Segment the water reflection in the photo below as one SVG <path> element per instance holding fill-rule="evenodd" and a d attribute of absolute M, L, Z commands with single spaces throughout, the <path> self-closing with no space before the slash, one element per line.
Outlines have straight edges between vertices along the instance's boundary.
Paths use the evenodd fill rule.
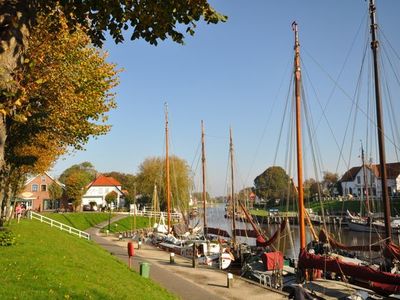
<path fill-rule="evenodd" d="M 347 227 L 336 224 L 327 226 L 327 230 L 334 236 L 336 240 L 343 244 L 351 246 L 360 245 L 367 245 L 381 241 L 385 238 L 381 235 L 377 234 L 370 234 L 366 232 L 359 232 L 349 231 Z M 282 233 L 280 239 L 272 246 L 276 249 L 281 251 L 286 255 L 292 257 L 297 257 L 300 248 L 299 241 L 299 229 L 297 225 L 289 224 L 288 228 Z M 214 227 L 226 230 L 230 234 L 232 234 L 232 220 L 224 217 L 225 213 L 225 204 L 219 204 L 207 208 L 207 227 Z M 266 233 L 268 237 L 272 236 L 279 228 L 279 224 L 259 224 Z M 244 222 L 236 221 L 236 228 L 241 229 L 252 229 L 251 224 Z M 255 245 L 255 238 L 240 237 L 239 242 L 245 242 L 251 245 Z M 198 223 L 203 225 L 203 213 L 200 209 L 198 219 L 192 220 L 192 224 Z M 306 230 L 306 240 L 311 242 L 312 236 L 310 230 Z M 314 226 L 314 229 L 317 235 L 322 227 Z M 363 253 L 363 257 L 369 257 L 369 253 Z M 398 238 L 396 235 L 394 242 L 399 243 Z M 361 253 L 355 253 L 356 255 L 361 256 Z M 372 257 L 379 255 L 375 253 Z"/>

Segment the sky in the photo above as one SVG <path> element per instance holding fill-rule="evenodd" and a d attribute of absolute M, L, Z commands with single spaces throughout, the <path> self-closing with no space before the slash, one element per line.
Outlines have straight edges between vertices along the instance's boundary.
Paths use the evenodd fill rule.
<path fill-rule="evenodd" d="M 201 135 L 200 122 L 204 121 L 206 137 L 207 171 L 207 189 L 211 195 L 224 195 L 228 184 L 229 128 L 232 127 L 234 148 L 235 182 L 238 190 L 246 186 L 252 186 L 254 178 L 272 165 L 280 165 L 289 171 L 293 163 L 286 154 L 291 143 L 284 132 L 278 137 L 282 127 L 288 129 L 292 118 L 284 114 L 284 108 L 291 90 L 294 36 L 291 25 L 294 20 L 298 23 L 302 62 L 303 83 L 315 130 L 312 140 L 318 145 L 315 160 L 319 162 L 319 167 L 313 168 L 310 142 L 304 141 L 306 169 L 305 177 L 317 177 L 313 172 L 331 171 L 342 175 L 348 166 L 360 164 L 359 151 L 361 139 L 366 148 L 370 133 L 365 133 L 370 123 L 363 113 L 369 109 L 357 103 L 358 115 L 350 115 L 357 98 L 368 98 L 367 92 L 356 91 L 364 51 L 371 51 L 367 45 L 368 27 L 367 2 L 363 0 L 252 1 L 236 0 L 209 1 L 214 8 L 228 16 L 228 22 L 215 25 L 198 22 L 195 36 L 186 38 L 184 46 L 168 41 L 161 42 L 155 47 L 143 41 L 130 41 L 128 34 L 125 43 L 117 45 L 109 38 L 103 47 L 109 54 L 108 62 L 116 63 L 121 70 L 119 86 L 115 90 L 118 108 L 109 113 L 109 123 L 113 127 L 108 134 L 89 141 L 85 150 L 66 155 L 59 159 L 50 173 L 56 177 L 73 164 L 90 161 L 99 172 L 115 171 L 136 174 L 141 163 L 148 157 L 165 155 L 164 103 L 168 104 L 170 143 L 170 153 L 185 159 L 192 170 L 197 191 L 201 189 L 199 160 Z M 388 42 L 388 49 L 396 49 L 394 67 L 399 71 L 400 36 L 397 31 L 400 1 L 396 0 L 377 1 L 379 26 Z M 390 141 L 387 150 L 388 161 L 398 160 Z M 348 118 L 360 125 L 346 131 Z M 395 115 L 400 113 L 399 100 L 390 109 Z M 375 162 L 374 146 L 369 146 L 368 155 Z M 395 77 L 388 71 L 386 76 L 390 83 Z M 391 96 L 399 94 L 398 84 Z M 342 160 L 339 153 L 344 143 Z"/>

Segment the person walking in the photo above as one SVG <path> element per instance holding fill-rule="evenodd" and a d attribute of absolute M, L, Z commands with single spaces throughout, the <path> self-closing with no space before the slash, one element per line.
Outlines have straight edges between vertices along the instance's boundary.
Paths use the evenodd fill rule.
<path fill-rule="evenodd" d="M 21 203 L 18 203 L 15 209 L 15 211 L 17 219 L 17 223 L 19 223 L 22 215 L 22 208 L 20 204 Z"/>

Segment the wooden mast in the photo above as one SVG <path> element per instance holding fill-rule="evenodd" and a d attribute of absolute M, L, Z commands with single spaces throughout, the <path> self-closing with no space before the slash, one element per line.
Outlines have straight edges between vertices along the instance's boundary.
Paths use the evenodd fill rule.
<path fill-rule="evenodd" d="M 365 160 L 364 151 L 362 143 L 361 144 L 361 153 L 362 163 L 363 177 L 365 192 L 366 200 L 366 206 L 367 214 L 369 215 L 371 211 L 369 203 L 369 198 L 368 185 L 368 181 L 366 171 Z"/>
<path fill-rule="evenodd" d="M 375 84 L 376 111 L 377 115 L 377 123 L 378 143 L 379 147 L 380 169 L 383 205 L 384 203 L 384 219 L 385 225 L 386 243 L 391 243 L 391 225 L 390 220 L 391 212 L 390 201 L 388 193 L 387 184 L 387 178 L 386 163 L 385 150 L 384 133 L 383 116 L 382 103 L 380 95 L 379 66 L 378 68 L 378 51 L 379 43 L 376 36 L 377 28 L 375 12 L 376 11 L 375 0 L 370 0 L 369 4 L 369 8 L 371 25 L 371 47 L 373 55 L 374 78 Z"/>
<path fill-rule="evenodd" d="M 232 216 L 231 214 L 232 220 L 232 240 L 234 247 L 236 244 L 236 219 L 235 221 L 236 213 L 236 203 L 234 191 L 234 175 L 233 156 L 233 148 L 232 133 L 232 129 L 230 126 L 230 151 L 231 171 L 231 191 L 232 211 Z"/>
<path fill-rule="evenodd" d="M 205 138 L 203 120 L 201 122 L 201 128 L 202 132 L 201 136 L 202 148 L 202 179 L 203 189 L 202 193 L 203 209 L 203 230 L 205 236 L 207 233 L 207 227 L 206 208 L 206 172 L 205 174 L 206 167 L 205 148 Z"/>
<path fill-rule="evenodd" d="M 169 151 L 168 144 L 169 146 L 168 131 L 168 107 L 166 102 L 165 105 L 165 128 L 166 148 L 166 189 L 167 209 L 167 218 L 168 230 L 168 234 L 170 233 L 171 223 L 171 218 L 170 214 L 171 210 L 171 201 L 170 197 L 171 193 L 170 188 L 170 176 L 169 155 Z"/>
<path fill-rule="evenodd" d="M 154 220 L 153 224 L 156 223 L 157 214 L 155 213 L 159 212 L 158 198 L 157 191 L 157 186 L 158 185 L 154 184 L 153 194 L 152 201 L 152 205 Z"/>
<path fill-rule="evenodd" d="M 306 245 L 306 241 L 304 215 L 304 201 L 303 178 L 302 146 L 301 121 L 301 80 L 300 57 L 300 47 L 298 35 L 298 31 L 297 22 L 292 22 L 292 28 L 295 34 L 295 44 L 294 48 L 295 52 L 294 61 L 295 88 L 296 108 L 296 134 L 297 156 L 297 166 L 298 188 L 298 200 L 299 220 L 300 242 L 300 250 L 305 249 Z"/>

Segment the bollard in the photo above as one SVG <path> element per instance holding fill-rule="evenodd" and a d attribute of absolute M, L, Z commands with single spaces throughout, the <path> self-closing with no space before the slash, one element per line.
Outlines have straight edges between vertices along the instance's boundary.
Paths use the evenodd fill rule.
<path fill-rule="evenodd" d="M 171 252 L 170 255 L 170 264 L 174 264 L 175 263 L 174 259 L 175 257 L 175 253 Z"/>
<path fill-rule="evenodd" d="M 109 230 L 107 228 L 106 232 L 106 236 L 110 235 L 109 234 Z"/>
<path fill-rule="evenodd" d="M 150 266 L 148 263 L 144 262 L 143 261 L 140 265 L 140 276 L 141 276 L 145 278 L 149 278 Z"/>
<path fill-rule="evenodd" d="M 196 268 L 196 245 L 194 242 L 193 244 L 192 253 L 193 251 L 192 258 L 192 267 L 195 268 Z"/>
<path fill-rule="evenodd" d="M 233 274 L 231 273 L 227 273 L 227 288 L 229 288 L 233 287 Z"/>

